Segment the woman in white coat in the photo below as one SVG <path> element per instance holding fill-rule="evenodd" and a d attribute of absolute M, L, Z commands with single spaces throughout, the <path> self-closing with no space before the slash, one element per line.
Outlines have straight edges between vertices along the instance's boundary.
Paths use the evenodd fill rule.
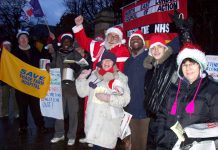
<path fill-rule="evenodd" d="M 115 65 L 116 57 L 113 53 L 109 52 L 104 52 L 102 56 L 101 60 L 98 64 L 98 68 L 91 73 L 91 71 L 92 70 L 83 70 L 79 77 L 77 78 L 76 83 L 76 88 L 78 93 L 80 97 L 88 96 L 89 100 L 88 101 L 86 115 L 85 119 L 86 121 L 85 131 L 86 137 L 86 141 L 94 145 L 92 150 L 109 149 L 113 149 L 115 148 L 120 131 L 120 126 L 124 112 L 123 108 L 129 103 L 130 99 L 130 93 L 129 88 L 127 83 L 128 79 L 125 75 L 118 70 Z M 87 80 L 86 78 L 91 74 L 90 76 Z"/>

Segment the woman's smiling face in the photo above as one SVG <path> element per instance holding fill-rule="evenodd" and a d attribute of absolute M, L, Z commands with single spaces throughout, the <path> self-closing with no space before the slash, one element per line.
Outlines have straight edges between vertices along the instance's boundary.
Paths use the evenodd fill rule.
<path fill-rule="evenodd" d="M 191 84 L 196 80 L 199 78 L 200 72 L 200 65 L 196 62 L 192 62 L 188 60 L 187 60 L 183 62 L 181 68 L 182 66 L 182 72 L 184 76 L 189 82 Z"/>
<path fill-rule="evenodd" d="M 110 59 L 106 59 L 102 60 L 102 69 L 106 71 L 107 71 L 113 67 L 114 62 Z"/>

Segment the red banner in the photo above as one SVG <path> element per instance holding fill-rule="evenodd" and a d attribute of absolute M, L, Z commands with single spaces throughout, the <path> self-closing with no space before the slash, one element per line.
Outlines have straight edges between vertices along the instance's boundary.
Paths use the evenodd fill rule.
<path fill-rule="evenodd" d="M 122 20 L 123 24 L 124 34 L 127 38 L 135 31 L 139 29 L 141 29 L 144 34 L 145 34 L 144 37 L 146 41 L 149 39 L 152 34 L 157 33 L 163 33 L 163 34 L 167 40 L 172 40 L 176 35 L 177 37 L 176 28 L 174 24 L 173 24 L 169 14 L 174 14 L 174 9 L 181 13 L 185 20 L 187 17 L 187 0 L 141 0 L 136 2 L 135 2 L 123 8 L 122 13 Z"/>

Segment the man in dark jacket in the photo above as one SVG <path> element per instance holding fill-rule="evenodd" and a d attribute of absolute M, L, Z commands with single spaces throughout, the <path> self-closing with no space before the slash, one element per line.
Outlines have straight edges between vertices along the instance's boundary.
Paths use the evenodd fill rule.
<path fill-rule="evenodd" d="M 67 59 L 68 60 L 78 61 L 81 60 L 82 56 L 74 49 L 73 44 L 74 39 L 72 34 L 70 33 L 64 33 L 59 36 L 58 46 L 59 45 L 60 46 L 52 55 L 52 61 L 50 65 L 53 68 L 60 68 L 62 81 L 61 85 L 62 87 L 62 96 L 63 112 L 65 113 L 67 109 L 67 113 L 69 117 L 69 128 L 67 134 L 68 139 L 68 143 L 66 143 L 70 146 L 74 145 L 76 137 L 77 128 L 78 122 L 78 109 L 79 111 L 78 96 L 76 90 L 75 83 L 74 79 L 79 75 L 81 68 L 77 63 L 65 63 Z M 56 143 L 60 141 L 65 139 L 64 119 L 56 119 L 55 124 L 55 132 L 54 136 L 51 140 L 51 143 Z M 74 70 L 72 74 L 67 75 L 69 80 L 64 80 L 64 69 L 68 69 L 66 68 Z"/>
<path fill-rule="evenodd" d="M 29 95 L 17 90 L 15 90 L 15 94 L 19 110 L 19 119 L 20 123 L 19 134 L 25 134 L 27 131 L 28 124 L 27 121 L 28 107 L 29 107 L 33 117 L 35 123 L 39 130 L 39 131 L 44 133 L 48 131 L 47 130 L 44 126 L 44 120 L 43 118 L 40 110 L 39 99 L 30 95 Z M 24 62 L 35 67 L 39 67 L 39 61 L 41 57 L 41 55 L 37 50 L 36 48 L 30 45 L 29 44 L 29 33 L 26 31 L 19 31 L 17 35 L 18 43 L 19 44 L 17 48 L 14 50 L 12 50 L 12 54 L 13 54 L 18 58 Z"/>
<path fill-rule="evenodd" d="M 144 68 L 148 70 L 145 77 L 145 97 L 144 101 L 145 109 L 147 112 L 150 118 L 151 118 L 149 126 L 148 141 L 148 149 L 156 149 L 156 133 L 158 126 L 156 122 L 156 117 L 157 113 L 161 108 L 161 106 L 166 96 L 167 91 L 168 91 L 171 84 L 176 82 L 177 78 L 178 78 L 176 74 L 176 57 L 173 53 L 173 51 L 170 47 L 166 45 L 165 39 L 163 38 L 161 34 L 156 34 L 158 35 L 153 35 L 150 40 L 149 53 L 148 57 L 146 57 L 144 64 Z M 154 59 L 151 61 L 146 61 L 149 59 Z"/>
<path fill-rule="evenodd" d="M 125 63 L 124 72 L 128 77 L 128 83 L 130 90 L 131 94 L 131 98 L 130 102 L 126 108 L 126 111 L 133 115 L 130 123 L 131 133 L 131 141 L 132 149 L 135 150 L 144 150 L 146 149 L 147 141 L 147 135 L 149 120 L 147 116 L 146 112 L 143 106 L 144 100 L 144 80 L 146 72 L 146 69 L 143 68 L 143 62 L 145 58 L 146 56 L 147 58 L 147 49 L 145 49 L 145 43 L 142 32 L 138 30 L 131 35 L 129 39 L 129 49 L 131 53 L 131 57 L 127 59 Z"/>

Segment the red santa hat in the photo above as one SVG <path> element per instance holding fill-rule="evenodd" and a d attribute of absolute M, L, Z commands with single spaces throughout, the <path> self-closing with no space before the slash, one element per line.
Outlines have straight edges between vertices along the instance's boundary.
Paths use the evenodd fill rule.
<path fill-rule="evenodd" d="M 160 34 L 156 34 L 152 36 L 151 37 L 149 43 L 149 53 L 148 51 L 149 55 L 151 55 L 152 57 L 151 50 L 154 46 L 161 45 L 167 49 L 169 48 L 166 46 L 166 42 L 162 35 Z"/>
<path fill-rule="evenodd" d="M 58 41 L 57 45 L 60 46 L 61 46 L 62 39 L 65 37 L 68 37 L 73 39 L 73 35 L 69 32 L 65 32 L 67 33 L 64 33 L 58 36 Z"/>
<path fill-rule="evenodd" d="M 204 76 L 206 75 L 202 72 L 207 68 L 207 60 L 205 54 L 201 49 L 200 46 L 192 43 L 185 43 L 181 49 L 177 57 L 177 62 L 178 68 L 177 73 L 180 79 L 178 86 L 178 87 L 175 100 L 172 106 L 170 114 L 172 115 L 176 115 L 177 111 L 178 101 L 178 96 L 180 92 L 181 82 L 182 84 L 183 75 L 181 67 L 182 62 L 187 58 L 189 58 L 195 60 L 200 66 L 200 80 L 197 87 L 193 97 L 190 102 L 186 105 L 185 109 L 186 113 L 191 114 L 193 114 L 195 111 L 195 100 L 199 90 L 202 82 L 202 78 L 206 77 Z"/>
<path fill-rule="evenodd" d="M 121 43 L 124 44 L 127 42 L 125 41 L 127 40 L 123 39 L 123 30 L 121 26 L 116 26 L 112 27 L 108 29 L 107 30 L 105 34 L 106 37 L 109 33 L 116 33 L 119 37 L 121 39 Z"/>
<path fill-rule="evenodd" d="M 141 38 L 143 42 L 143 43 L 145 47 L 145 42 L 142 31 L 140 30 L 135 31 L 132 35 L 131 33 L 131 36 L 129 38 L 128 46 L 131 48 L 130 46 L 130 42 L 132 38 L 132 37 L 137 36 Z"/>
<path fill-rule="evenodd" d="M 177 57 L 177 62 L 178 68 L 177 72 L 179 77 L 182 79 L 183 77 L 181 70 L 181 65 L 184 59 L 189 58 L 190 58 L 194 60 L 200 65 L 200 76 L 202 77 L 204 76 L 203 71 L 206 70 L 208 64 L 205 54 L 200 47 L 201 46 L 191 43 L 185 43 L 183 47 L 181 49 Z"/>

